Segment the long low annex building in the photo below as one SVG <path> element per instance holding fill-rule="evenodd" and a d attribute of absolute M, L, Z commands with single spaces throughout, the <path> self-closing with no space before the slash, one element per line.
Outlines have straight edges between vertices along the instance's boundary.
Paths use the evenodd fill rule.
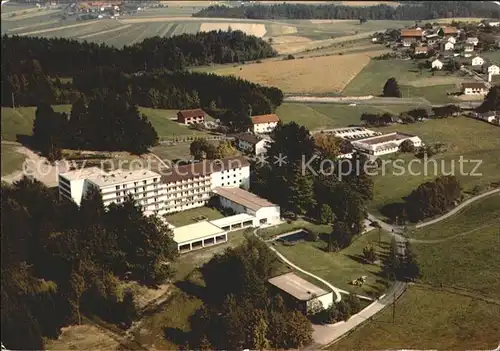
<path fill-rule="evenodd" d="M 178 250 L 182 253 L 210 246 L 227 242 L 227 232 L 219 227 L 207 221 L 201 221 L 199 222 L 180 227 L 173 228 L 174 241 L 178 244 Z"/>
<path fill-rule="evenodd" d="M 220 205 L 225 208 L 229 208 L 233 209 L 235 213 L 240 214 L 245 213 L 254 216 L 257 220 L 256 224 L 258 226 L 277 223 L 281 222 L 280 207 L 256 195 L 238 187 L 216 187 L 213 191 L 213 195 L 219 195 Z"/>
<path fill-rule="evenodd" d="M 298 309 L 307 314 L 312 314 L 328 307 L 333 304 L 333 291 L 328 292 L 305 280 L 298 276 L 293 272 L 289 272 L 269 279 L 268 282 L 280 292 L 284 294 L 285 301 L 289 304 L 296 306 Z"/>
<path fill-rule="evenodd" d="M 370 155 L 377 156 L 393 153 L 399 151 L 399 147 L 405 140 L 410 140 L 416 148 L 422 146 L 422 141 L 418 136 L 397 132 L 392 133 L 384 134 L 385 135 L 376 136 L 354 141 L 351 142 L 354 148 L 359 151 Z"/>

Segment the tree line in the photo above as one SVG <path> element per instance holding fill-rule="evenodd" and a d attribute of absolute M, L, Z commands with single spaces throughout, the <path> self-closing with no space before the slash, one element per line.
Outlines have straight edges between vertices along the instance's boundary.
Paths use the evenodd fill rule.
<path fill-rule="evenodd" d="M 363 222 L 366 216 L 366 201 L 372 198 L 373 190 L 373 180 L 364 171 L 364 163 L 370 161 L 362 155 L 356 154 L 352 160 L 345 159 L 340 162 L 336 160 L 337 156 L 342 153 L 343 141 L 330 135 L 325 135 L 313 138 L 308 129 L 293 122 L 286 124 L 279 123 L 272 135 L 273 142 L 267 151 L 267 163 L 263 164 L 256 162 L 252 167 L 251 186 L 252 192 L 260 195 L 279 205 L 286 217 L 307 216 L 313 220 L 327 224 L 333 224 L 331 239 L 329 243 L 329 252 L 349 246 L 353 237 L 361 232 L 363 228 Z M 274 162 L 280 159 L 285 162 Z"/>
<path fill-rule="evenodd" d="M 60 200 L 57 194 L 39 182 L 25 177 L 11 186 L 2 184 L 1 191 L 2 230 L 1 235 L 2 266 L 1 317 L 2 342 L 10 349 L 44 349 L 43 337 L 57 338 L 62 326 L 81 323 L 84 316 L 95 315 L 109 322 L 127 328 L 138 314 L 133 293 L 123 290 L 122 282 L 131 279 L 147 285 L 154 286 L 167 280 L 172 273 L 170 264 L 177 256 L 177 246 L 173 240 L 171 231 L 154 217 L 145 217 L 131 198 L 119 205 L 113 204 L 105 211 L 100 194 L 96 191 L 90 191 L 83 200 L 80 208 L 68 200 Z"/>
<path fill-rule="evenodd" d="M 364 124 L 374 127 L 380 127 L 389 125 L 400 119 L 402 123 L 409 124 L 424 119 L 430 118 L 431 119 L 440 119 L 458 115 L 461 110 L 459 106 L 451 104 L 433 107 L 430 110 L 425 108 L 417 108 L 402 112 L 398 115 L 394 115 L 390 113 L 362 113 L 360 119 Z"/>
<path fill-rule="evenodd" d="M 497 5 L 488 2 L 460 1 L 419 1 L 418 3 L 412 4 L 403 3 L 396 7 L 385 5 L 379 5 L 363 7 L 339 5 L 322 5 L 288 4 L 284 3 L 269 5 L 252 4 L 235 7 L 221 6 L 217 5 L 205 8 L 194 14 L 195 17 L 216 17 L 262 19 L 348 19 L 359 20 L 361 24 L 369 20 L 422 20 L 440 18 L 469 17 L 490 18 L 500 18 L 500 12 Z"/>
<path fill-rule="evenodd" d="M 190 66 L 197 66 L 215 63 L 233 63 L 259 59 L 276 56 L 276 52 L 267 41 L 262 39 L 237 31 L 221 31 L 199 32 L 195 34 L 184 34 L 167 38 L 158 36 L 146 39 L 141 42 L 120 49 L 108 45 L 62 38 L 46 38 L 22 36 L 11 36 L 3 35 L 2 40 L 2 65 L 8 65 L 10 71 L 17 74 L 23 61 L 37 59 L 49 75 L 58 76 L 69 76 L 99 67 L 114 67 L 123 72 L 132 73 L 140 71 L 151 71 L 155 69 L 182 70 Z"/>
<path fill-rule="evenodd" d="M 126 99 L 114 94 L 108 94 L 104 96 L 98 96 L 88 102 L 81 98 L 73 104 L 70 114 L 55 112 L 50 105 L 40 103 L 36 110 L 31 144 L 50 160 L 61 159 L 60 148 L 76 149 L 112 151 L 121 151 L 125 150 L 138 155 L 147 152 L 148 148 L 158 143 L 158 134 L 145 115 L 141 115 L 136 105 L 130 105 Z"/>

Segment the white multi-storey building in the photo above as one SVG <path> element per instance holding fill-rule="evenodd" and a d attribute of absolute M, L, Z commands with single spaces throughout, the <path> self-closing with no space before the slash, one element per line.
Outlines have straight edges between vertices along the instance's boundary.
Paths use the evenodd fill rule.
<path fill-rule="evenodd" d="M 346 127 L 342 128 L 338 128 L 325 131 L 325 133 L 332 134 L 337 137 L 347 140 L 355 140 L 374 136 L 381 135 L 381 133 L 373 131 L 369 129 L 362 127 Z"/>
<path fill-rule="evenodd" d="M 241 187 L 247 189 L 249 188 L 250 174 L 250 169 L 249 162 L 243 157 L 232 157 L 219 160 L 205 160 L 201 162 L 180 166 L 173 167 L 167 175 L 162 176 L 162 181 L 166 186 L 167 192 L 166 213 L 178 212 L 197 207 L 203 206 L 207 203 L 211 196 L 212 190 L 217 187 Z"/>
<path fill-rule="evenodd" d="M 145 169 L 130 171 L 119 170 L 110 172 L 106 172 L 96 167 L 81 169 L 59 174 L 59 181 L 58 185 L 60 197 L 74 201 L 78 206 L 90 189 L 94 188 L 100 192 L 104 205 L 108 206 L 113 203 L 121 204 L 130 194 L 142 208 L 145 214 L 148 215 L 156 213 L 160 215 L 165 213 L 165 202 L 167 198 L 167 189 L 165 185 L 160 182 L 160 174 Z"/>

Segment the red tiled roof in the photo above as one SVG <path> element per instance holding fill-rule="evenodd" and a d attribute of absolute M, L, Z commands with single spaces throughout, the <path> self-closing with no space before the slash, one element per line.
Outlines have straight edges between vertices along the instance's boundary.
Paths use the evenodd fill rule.
<path fill-rule="evenodd" d="M 466 82 L 462 83 L 463 88 L 481 89 L 485 89 L 487 88 L 485 83 L 479 82 Z"/>
<path fill-rule="evenodd" d="M 400 31 L 402 37 L 421 37 L 423 33 L 423 31 L 422 30 L 414 29 L 402 29 L 401 32 Z"/>
<path fill-rule="evenodd" d="M 264 115 L 252 116 L 251 119 L 253 123 L 254 124 L 261 124 L 265 123 L 278 122 L 280 121 L 278 116 L 275 114 L 268 114 Z"/>
<path fill-rule="evenodd" d="M 201 115 L 205 115 L 205 112 L 201 109 L 193 109 L 189 110 L 182 110 L 178 112 L 185 118 L 187 118 L 196 117 Z"/>
<path fill-rule="evenodd" d="M 443 28 L 443 33 L 446 34 L 456 34 L 458 33 L 458 29 L 454 27 L 443 27 L 442 30 Z"/>

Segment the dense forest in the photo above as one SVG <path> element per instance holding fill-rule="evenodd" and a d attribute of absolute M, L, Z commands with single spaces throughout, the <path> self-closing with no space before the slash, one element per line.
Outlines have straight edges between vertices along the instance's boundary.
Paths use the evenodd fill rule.
<path fill-rule="evenodd" d="M 126 99 L 115 94 L 109 94 L 105 96 L 98 96 L 87 103 L 82 98 L 73 104 L 69 117 L 64 113 L 54 112 L 51 106 L 46 104 L 40 104 L 36 111 L 34 123 L 32 144 L 45 156 L 50 160 L 60 159 L 60 148 L 92 150 L 117 151 L 125 150 L 137 154 L 147 153 L 148 148 L 158 143 L 158 135 L 146 116 L 140 114 L 136 105 L 130 105 Z"/>
<path fill-rule="evenodd" d="M 382 20 L 423 20 L 439 18 L 470 17 L 500 18 L 499 6 L 492 2 L 458 1 L 420 1 L 408 4 L 403 1 L 403 5 L 396 7 L 385 5 L 379 5 L 364 7 L 337 5 L 314 5 L 278 3 L 274 5 L 243 5 L 238 7 L 216 6 L 210 6 L 192 15 L 196 17 L 215 17 L 261 19 L 327 19 Z"/>
<path fill-rule="evenodd" d="M 124 204 L 110 206 L 105 212 L 100 193 L 90 192 L 83 201 L 80 208 L 66 200 L 59 200 L 58 195 L 39 182 L 25 178 L 12 185 L 2 185 L 1 190 L 1 257 L 2 261 L 1 270 L 2 287 L 1 294 L 1 329 L 2 341 L 9 349 L 39 350 L 44 349 L 43 337 L 58 337 L 62 326 L 83 322 L 84 316 L 95 315 L 109 322 L 128 328 L 138 313 L 133 293 L 123 289 L 123 282 L 130 279 L 149 286 L 154 286 L 169 279 L 172 273 L 169 263 L 177 257 L 177 248 L 170 231 L 156 218 L 143 216 L 141 209 L 129 198 Z"/>
<path fill-rule="evenodd" d="M 190 66 L 206 65 L 212 63 L 232 63 L 271 57 L 277 54 L 268 42 L 254 36 L 247 35 L 241 31 L 212 31 L 193 34 L 184 34 L 167 38 L 156 37 L 148 38 L 139 43 L 119 49 L 107 45 L 61 38 L 48 38 L 9 36 L 5 35 L 2 38 L 2 66 L 7 65 L 7 71 L 18 73 L 24 61 L 36 59 L 44 69 L 47 74 L 55 76 L 69 76 L 99 67 L 112 67 L 126 73 L 132 73 L 140 71 L 150 71 L 156 69 L 180 70 Z"/>

